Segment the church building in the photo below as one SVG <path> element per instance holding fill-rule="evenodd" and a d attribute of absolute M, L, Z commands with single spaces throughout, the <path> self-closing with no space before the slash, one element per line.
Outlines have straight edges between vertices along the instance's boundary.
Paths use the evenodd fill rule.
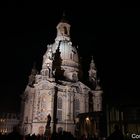
<path fill-rule="evenodd" d="M 51 133 L 55 131 L 57 132 L 62 131 L 66 131 L 71 132 L 74 136 L 76 133 L 77 125 L 81 118 L 86 114 L 92 113 L 95 114 L 102 111 L 102 94 L 103 92 L 99 85 L 99 81 L 97 77 L 97 72 L 93 58 L 92 57 L 88 72 L 89 76 L 87 78 L 90 84 L 88 86 L 79 80 L 79 71 L 80 73 L 79 64 L 80 66 L 78 52 L 76 47 L 72 45 L 72 42 L 70 36 L 70 25 L 65 18 L 61 20 L 56 27 L 57 31 L 56 37 L 53 44 L 47 45 L 46 52 L 43 57 L 42 67 L 39 73 L 34 66 L 29 77 L 29 81 L 24 92 L 22 96 L 22 108 L 21 112 L 22 120 L 22 133 L 26 135 L 27 134 L 34 134 L 45 133 L 47 122 Z M 88 127 L 83 124 L 82 128 L 77 128 L 82 133 L 88 133 Z M 90 121 L 90 115 L 86 115 L 85 118 L 88 126 L 88 121 Z M 96 132 L 96 128 L 91 130 Z M 50 119 L 48 123 L 48 115 Z"/>

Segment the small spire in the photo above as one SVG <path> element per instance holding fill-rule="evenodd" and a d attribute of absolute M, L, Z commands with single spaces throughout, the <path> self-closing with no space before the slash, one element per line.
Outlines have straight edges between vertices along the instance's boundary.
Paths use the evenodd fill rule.
<path fill-rule="evenodd" d="M 94 61 L 93 56 L 90 57 L 92 57 L 90 65 L 90 68 L 93 69 L 93 68 L 96 69 Z"/>
<path fill-rule="evenodd" d="M 96 82 L 97 78 L 97 72 L 93 58 L 93 55 L 92 57 L 89 70 L 88 72 L 89 74 L 89 81 L 91 82 L 93 90 L 95 88 L 96 84 L 97 80 Z"/>

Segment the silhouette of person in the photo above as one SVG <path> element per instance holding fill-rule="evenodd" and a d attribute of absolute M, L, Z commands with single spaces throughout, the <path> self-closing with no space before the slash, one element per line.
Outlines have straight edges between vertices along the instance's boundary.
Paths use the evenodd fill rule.
<path fill-rule="evenodd" d="M 120 130 L 118 125 L 115 125 L 114 127 L 115 131 L 106 139 L 109 140 L 124 140 L 124 137 L 122 131 Z"/>

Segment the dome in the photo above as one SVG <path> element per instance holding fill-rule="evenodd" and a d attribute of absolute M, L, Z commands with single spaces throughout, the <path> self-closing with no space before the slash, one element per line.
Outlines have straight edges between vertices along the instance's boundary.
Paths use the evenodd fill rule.
<path fill-rule="evenodd" d="M 66 40 L 62 40 L 62 41 L 53 44 L 52 47 L 52 52 L 55 53 L 57 48 L 59 47 L 60 55 L 60 56 L 62 60 L 61 68 L 64 70 L 64 75 L 66 79 L 72 81 L 78 79 L 78 73 L 79 69 L 78 71 L 79 64 L 78 53 L 75 47 L 71 45 L 73 44 L 71 42 Z"/>
<path fill-rule="evenodd" d="M 73 81 L 77 81 L 78 79 L 78 70 L 79 64 L 78 53 L 75 47 L 73 45 L 72 47 L 72 42 L 70 40 L 70 34 L 69 36 L 70 30 L 70 26 L 67 22 L 66 24 L 63 20 L 63 22 L 60 22 L 57 26 L 57 35 L 53 44 L 47 46 L 47 50 L 44 56 L 43 57 L 43 63 L 42 68 L 48 67 L 52 66 L 53 58 L 53 57 L 56 52 L 56 51 L 58 48 L 59 47 L 60 56 L 62 60 L 61 68 L 64 70 L 64 75 L 67 80 Z"/>
<path fill-rule="evenodd" d="M 73 45 L 72 47 L 72 43 L 68 41 L 64 41 L 66 40 L 59 42 L 61 43 L 56 43 L 52 45 L 52 52 L 55 53 L 57 48 L 58 48 L 59 45 L 59 48 L 60 54 L 62 61 L 62 66 L 66 66 L 71 67 L 78 68 L 79 61 L 78 56 L 78 54 L 76 49 Z"/>

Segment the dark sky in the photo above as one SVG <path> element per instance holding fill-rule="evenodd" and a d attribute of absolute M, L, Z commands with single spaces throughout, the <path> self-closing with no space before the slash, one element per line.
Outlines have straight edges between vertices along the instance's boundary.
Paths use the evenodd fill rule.
<path fill-rule="evenodd" d="M 65 10 L 67 18 L 71 25 L 71 37 L 73 44 L 79 46 L 79 52 L 82 58 L 83 68 L 86 76 L 91 57 L 89 56 L 93 55 L 104 92 L 105 98 L 109 101 L 120 103 L 123 102 L 133 102 L 138 103 L 139 95 L 139 54 L 138 48 L 140 45 L 139 41 L 140 33 L 138 9 L 129 6 L 118 4 L 101 2 L 102 3 L 87 4 L 84 6 L 72 4 L 72 3 L 64 5 L 58 4 L 51 4 L 43 2 L 22 4 L 15 2 L 10 2 L 1 8 L 0 23 L 1 21 L 0 30 L 0 61 L 1 66 L 0 71 L 1 76 L 0 81 L 0 111 L 20 111 L 20 95 L 24 92 L 33 63 L 37 62 L 37 68 L 40 69 L 42 62 L 42 57 L 46 50 L 46 45 L 53 43 L 56 33 L 56 26 L 61 18 L 63 10 Z M 115 7 L 110 8 L 111 4 L 115 5 Z"/>

